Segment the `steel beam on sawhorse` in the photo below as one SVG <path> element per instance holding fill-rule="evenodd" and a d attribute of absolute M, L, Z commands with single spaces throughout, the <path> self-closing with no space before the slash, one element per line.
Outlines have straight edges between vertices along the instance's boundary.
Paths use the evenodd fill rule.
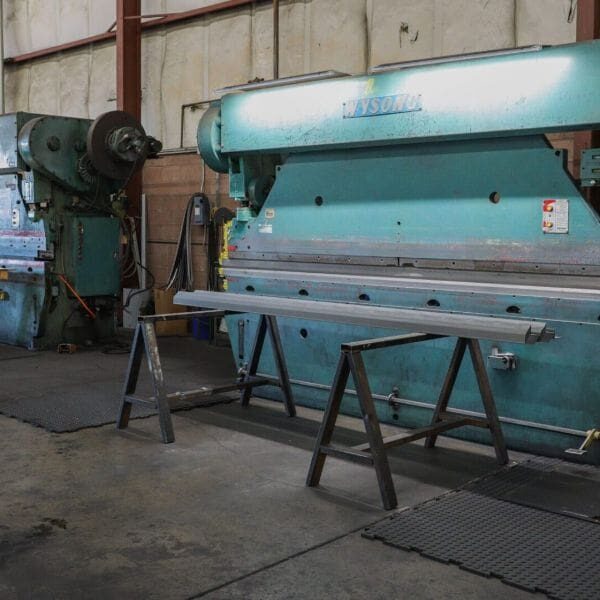
<path fill-rule="evenodd" d="M 128 425 L 133 404 L 156 408 L 158 412 L 162 441 L 168 444 L 175 440 L 169 400 L 189 400 L 239 390 L 243 407 L 249 405 L 252 388 L 267 385 L 275 385 L 280 387 L 283 394 L 285 408 L 289 416 L 295 416 L 296 411 L 276 318 L 271 316 L 261 315 L 255 338 L 248 368 L 241 371 L 238 380 L 230 384 L 215 386 L 204 386 L 193 390 L 167 393 L 159 353 L 155 327 L 156 321 L 180 320 L 204 317 L 209 318 L 216 318 L 235 313 L 230 311 L 210 310 L 143 316 L 139 317 L 131 349 L 116 428 L 125 429 Z M 277 379 L 260 377 L 256 375 L 267 332 L 270 338 L 278 377 Z M 145 353 L 155 394 L 148 398 L 137 396 L 136 391 L 142 360 Z"/>
<path fill-rule="evenodd" d="M 373 466 L 376 473 L 384 508 L 389 511 L 397 506 L 397 499 L 386 452 L 387 448 L 401 445 L 426 437 L 425 447 L 430 448 L 434 447 L 438 434 L 463 426 L 475 426 L 490 429 L 498 463 L 507 464 L 508 456 L 489 381 L 478 341 L 474 339 L 458 338 L 430 425 L 410 432 L 383 438 L 362 356 L 365 351 L 428 341 L 447 336 L 415 333 L 342 344 L 340 356 L 325 413 L 317 439 L 307 479 L 307 486 L 318 486 L 327 455 Z M 349 375 L 352 375 L 367 436 L 367 443 L 351 447 L 343 447 L 331 443 L 336 421 L 339 413 Z M 486 418 L 457 415 L 447 410 L 451 394 L 467 348 L 470 354 L 485 412 Z"/>

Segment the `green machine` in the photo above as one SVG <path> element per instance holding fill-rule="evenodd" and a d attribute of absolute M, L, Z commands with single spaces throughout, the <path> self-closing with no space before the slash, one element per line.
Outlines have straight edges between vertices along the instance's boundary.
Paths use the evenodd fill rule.
<path fill-rule="evenodd" d="M 21 112 L 0 116 L 0 343 L 19 345 L 32 349 L 54 347 L 61 343 L 80 343 L 107 338 L 114 334 L 116 305 L 121 290 L 121 233 L 126 201 L 122 189 L 147 158 L 156 154 L 161 148 L 160 142 L 147 135 L 141 125 L 127 113 L 112 110 L 93 121 L 84 119 L 30 114 Z"/>
<path fill-rule="evenodd" d="M 509 447 L 556 456 L 580 445 L 589 430 L 586 460 L 599 462 L 598 444 L 588 445 L 600 423 L 600 221 L 597 209 L 588 202 L 582 187 L 600 185 L 600 150 L 591 149 L 582 158 L 582 181 L 574 181 L 566 169 L 566 152 L 550 146 L 546 133 L 600 128 L 600 41 L 552 47 L 536 47 L 376 67 L 368 74 L 354 77 L 331 73 L 297 81 L 264 82 L 231 90 L 204 115 L 197 135 L 202 156 L 213 169 L 229 173 L 230 195 L 240 203 L 229 240 L 229 257 L 224 266 L 229 294 L 248 298 L 248 307 L 258 305 L 261 296 L 322 302 L 325 314 L 328 302 L 367 306 L 403 308 L 439 323 L 461 319 L 466 336 L 476 318 L 545 323 L 557 333 L 552 343 L 526 345 L 481 335 L 486 366 Z M 454 342 L 440 340 L 404 352 L 374 351 L 367 366 L 380 420 L 415 428 L 428 425 Z M 327 400 L 341 343 L 390 335 L 389 330 L 304 319 L 299 315 L 278 319 L 296 402 L 322 408 Z M 258 320 L 255 314 L 228 317 L 228 329 L 239 365 L 248 361 Z M 460 415 L 481 412 L 474 374 L 465 371 L 457 378 L 452 403 Z M 207 304 L 206 292 L 180 293 L 178 301 L 189 306 L 226 307 L 226 301 Z M 350 388 L 342 406 L 346 412 L 359 415 L 355 396 Z M 455 434 L 487 443 L 487 433 L 463 428 Z M 266 356 L 258 373 L 275 375 L 274 360 Z"/>

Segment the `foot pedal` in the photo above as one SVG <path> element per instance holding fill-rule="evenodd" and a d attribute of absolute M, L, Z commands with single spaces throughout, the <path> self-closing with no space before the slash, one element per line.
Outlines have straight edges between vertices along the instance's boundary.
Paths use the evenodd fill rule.
<path fill-rule="evenodd" d="M 579 448 L 572 448 L 565 450 L 565 453 L 573 455 L 581 456 L 586 454 L 590 446 L 596 441 L 600 440 L 600 429 L 591 429 L 586 432 L 586 437 L 585 439 Z"/>

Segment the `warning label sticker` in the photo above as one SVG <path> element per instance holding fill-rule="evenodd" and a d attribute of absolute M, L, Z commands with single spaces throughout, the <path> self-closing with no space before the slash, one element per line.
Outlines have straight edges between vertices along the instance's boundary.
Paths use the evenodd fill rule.
<path fill-rule="evenodd" d="M 544 233 L 557 234 L 565 234 L 569 232 L 569 201 L 566 199 L 545 199 L 542 203 L 542 229 Z"/>

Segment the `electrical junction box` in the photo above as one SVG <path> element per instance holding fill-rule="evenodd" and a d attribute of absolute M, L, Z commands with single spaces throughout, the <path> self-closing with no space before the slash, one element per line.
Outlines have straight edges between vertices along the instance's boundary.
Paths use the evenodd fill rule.
<path fill-rule="evenodd" d="M 600 187 L 600 148 L 593 148 L 582 151 L 581 156 L 581 164 L 580 168 L 581 184 L 582 187 Z"/>
<path fill-rule="evenodd" d="M 210 206 L 208 197 L 201 193 L 193 195 L 193 201 L 192 224 L 197 225 L 208 225 L 210 218 Z"/>

